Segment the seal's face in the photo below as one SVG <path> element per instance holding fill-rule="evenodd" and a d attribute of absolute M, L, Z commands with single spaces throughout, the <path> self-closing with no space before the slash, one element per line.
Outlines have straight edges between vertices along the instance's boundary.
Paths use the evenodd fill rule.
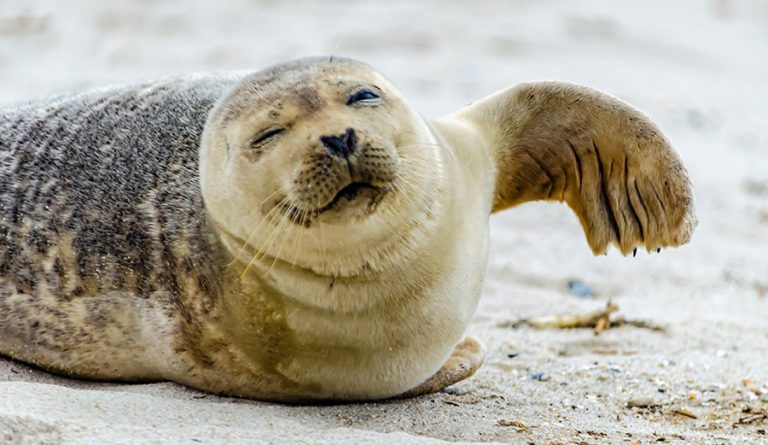
<path fill-rule="evenodd" d="M 435 186 L 439 150 L 422 121 L 390 83 L 365 65 L 346 59 L 326 60 L 310 59 L 277 66 L 248 77 L 212 111 L 207 124 L 201 152 L 201 179 L 206 208 L 220 229 L 254 251 L 260 251 L 281 258 L 281 248 L 295 256 L 296 250 L 360 248 L 359 243 L 375 243 L 420 217 Z"/>

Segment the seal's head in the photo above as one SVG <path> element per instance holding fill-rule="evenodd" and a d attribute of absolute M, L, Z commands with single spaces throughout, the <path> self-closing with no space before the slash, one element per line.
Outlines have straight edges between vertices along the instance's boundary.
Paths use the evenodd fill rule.
<path fill-rule="evenodd" d="M 440 182 L 440 150 L 423 121 L 389 82 L 365 64 L 349 59 L 310 58 L 284 63 L 250 75 L 221 100 L 209 115 L 201 148 L 201 185 L 207 211 L 219 230 L 242 245 L 247 255 L 263 254 L 314 267 L 313 252 L 320 258 L 330 250 L 375 250 L 376 245 L 429 212 L 430 199 Z M 330 268 L 335 273 L 344 267 Z"/>

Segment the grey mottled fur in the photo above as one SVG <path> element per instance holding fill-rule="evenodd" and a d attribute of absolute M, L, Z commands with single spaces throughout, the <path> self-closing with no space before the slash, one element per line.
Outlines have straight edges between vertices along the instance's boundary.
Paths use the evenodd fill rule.
<path fill-rule="evenodd" d="M 173 79 L 133 86 L 107 89 L 0 108 L 0 352 L 50 368 L 66 371 L 72 351 L 117 342 L 125 355 L 134 347 L 139 358 L 143 345 L 130 341 L 136 337 L 132 323 L 115 319 L 121 307 L 138 304 L 162 307 L 189 321 L 212 304 L 217 295 L 221 261 L 216 261 L 217 249 L 207 228 L 198 180 L 198 146 L 207 115 L 218 99 L 235 85 L 236 80 L 211 75 L 189 79 Z M 80 321 L 67 314 L 77 313 L 75 306 L 81 306 L 89 319 Z M 42 349 L 61 364 L 53 366 L 35 352 Z M 99 330 L 107 325 L 123 333 L 102 336 Z M 193 324 L 186 327 L 186 335 L 194 338 L 197 330 Z M 130 379 L 131 369 L 116 373 Z M 189 302 L 190 295 L 204 295 Z M 105 363 L 93 363 L 94 371 Z M 110 357 L 104 354 L 102 360 L 109 364 Z M 71 248 L 60 244 L 69 239 Z"/>

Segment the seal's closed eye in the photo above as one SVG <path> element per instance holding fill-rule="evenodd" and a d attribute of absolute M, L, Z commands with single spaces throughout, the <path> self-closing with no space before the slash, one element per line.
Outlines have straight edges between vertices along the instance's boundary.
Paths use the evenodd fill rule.
<path fill-rule="evenodd" d="M 362 89 L 349 96 L 346 102 L 346 105 L 352 105 L 358 102 L 365 101 L 373 101 L 380 98 L 380 96 L 374 92 L 369 89 Z"/>
<path fill-rule="evenodd" d="M 255 137 L 251 143 L 251 147 L 256 147 L 261 145 L 265 143 L 279 134 L 284 131 L 284 128 L 271 128 L 264 131 Z"/>

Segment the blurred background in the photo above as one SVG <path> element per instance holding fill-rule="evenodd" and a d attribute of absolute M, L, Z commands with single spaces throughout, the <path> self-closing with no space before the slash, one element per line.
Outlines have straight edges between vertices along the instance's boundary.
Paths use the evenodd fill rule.
<path fill-rule="evenodd" d="M 648 108 L 678 115 L 694 126 L 724 125 L 732 109 L 711 110 L 713 102 L 737 108 L 745 104 L 754 105 L 740 117 L 765 118 L 763 82 L 768 78 L 768 2 L 761 0 L 659 0 L 636 2 L 545 0 L 389 0 L 385 1 L 241 0 L 200 1 L 154 0 L 107 2 L 92 0 L 1 0 L 0 5 L 0 100 L 5 102 L 57 91 L 200 70 L 256 69 L 293 57 L 320 54 L 348 55 L 369 62 L 394 80 L 425 114 L 441 113 L 523 79 L 561 79 L 590 84 L 613 92 Z"/>

